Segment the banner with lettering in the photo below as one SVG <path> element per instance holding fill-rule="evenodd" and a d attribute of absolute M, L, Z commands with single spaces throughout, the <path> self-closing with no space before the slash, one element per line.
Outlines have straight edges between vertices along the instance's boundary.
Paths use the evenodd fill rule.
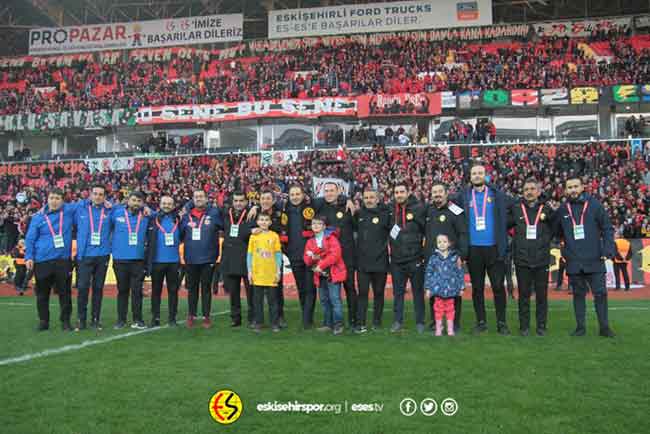
<path fill-rule="evenodd" d="M 77 26 L 32 29 L 29 33 L 29 54 L 49 54 L 56 53 L 113 50 L 180 45 L 199 44 L 239 41 L 243 39 L 243 14 L 226 14 L 144 21 L 138 21 Z"/>
<path fill-rule="evenodd" d="M 0 116 L 0 129 L 7 132 L 14 131 L 43 131 L 70 128 L 93 129 L 98 129 L 116 126 L 135 126 L 135 111 L 130 109 L 102 109 L 104 110 L 86 111 L 74 111 L 43 113 L 42 114 L 30 113 Z"/>
<path fill-rule="evenodd" d="M 357 97 L 359 114 L 360 118 L 374 117 L 413 116 L 430 116 L 440 114 L 442 109 L 442 101 L 440 93 L 422 93 L 414 94 L 402 93 L 400 94 L 388 94 L 366 95 Z"/>
<path fill-rule="evenodd" d="M 134 167 L 134 163 L 135 159 L 132 157 L 115 157 L 113 158 L 94 158 L 85 160 L 88 170 L 92 173 L 99 172 L 132 170 Z"/>

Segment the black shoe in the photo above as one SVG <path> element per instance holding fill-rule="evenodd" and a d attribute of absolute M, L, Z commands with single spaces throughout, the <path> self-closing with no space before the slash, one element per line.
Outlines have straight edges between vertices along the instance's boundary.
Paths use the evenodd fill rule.
<path fill-rule="evenodd" d="M 431 322 L 428 327 L 430 331 L 433 331 L 435 328 L 435 322 Z"/>
<path fill-rule="evenodd" d="M 457 334 L 461 332 L 461 326 L 459 325 L 454 325 L 454 333 Z"/>
<path fill-rule="evenodd" d="M 69 320 L 64 320 L 62 324 L 62 330 L 65 331 L 72 331 L 72 328 Z"/>
<path fill-rule="evenodd" d="M 614 332 L 609 328 L 604 328 L 606 329 L 601 329 L 599 335 L 602 337 L 614 338 L 616 336 Z"/>
<path fill-rule="evenodd" d="M 155 328 L 160 327 L 160 320 L 156 318 L 151 321 L 150 328 Z"/>
<path fill-rule="evenodd" d="M 37 327 L 36 331 L 45 331 L 49 329 L 49 323 L 47 322 L 41 321 Z"/>
<path fill-rule="evenodd" d="M 366 326 L 358 326 L 357 328 L 352 331 L 356 334 L 366 334 L 368 330 Z"/>
<path fill-rule="evenodd" d="M 520 335 L 525 337 L 528 336 L 529 336 L 530 332 L 529 334 L 529 329 L 525 328 L 527 329 L 521 329 L 520 331 Z"/>
<path fill-rule="evenodd" d="M 122 321 L 119 321 L 115 324 L 114 329 L 122 329 L 126 327 L 126 323 Z"/>
<path fill-rule="evenodd" d="M 501 335 L 506 336 L 511 334 L 511 333 L 507 325 L 508 324 L 502 323 L 497 325 L 497 332 Z"/>
<path fill-rule="evenodd" d="M 78 323 L 77 328 L 74 330 L 79 331 L 84 330 L 87 328 L 86 321 L 87 320 L 79 320 Z"/>
<path fill-rule="evenodd" d="M 473 333 L 476 334 L 487 332 L 488 328 L 487 329 L 487 325 L 485 322 L 481 321 L 475 325 L 473 329 Z"/>
<path fill-rule="evenodd" d="M 546 329 L 544 328 L 537 328 L 536 331 L 537 336 L 545 336 L 546 334 Z"/>
<path fill-rule="evenodd" d="M 145 321 L 140 320 L 138 321 L 137 321 L 132 324 L 131 323 L 131 328 L 134 329 L 142 330 L 147 328 L 144 322 Z"/>
<path fill-rule="evenodd" d="M 585 336 L 586 334 L 586 330 L 583 328 L 577 328 L 572 332 L 571 331 L 570 336 L 577 336 L 575 337 Z"/>
<path fill-rule="evenodd" d="M 169 327 L 177 327 L 178 325 L 176 319 L 170 319 L 168 322 Z"/>
<path fill-rule="evenodd" d="M 286 321 L 283 317 L 281 317 L 278 324 L 279 328 L 284 329 L 285 329 L 289 326 L 288 325 Z"/>

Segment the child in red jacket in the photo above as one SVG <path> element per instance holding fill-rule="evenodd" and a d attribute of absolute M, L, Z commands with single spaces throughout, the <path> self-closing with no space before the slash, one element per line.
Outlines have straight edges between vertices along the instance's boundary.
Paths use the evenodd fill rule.
<path fill-rule="evenodd" d="M 336 230 L 326 227 L 327 221 L 325 216 L 317 215 L 312 218 L 312 229 L 314 236 L 307 241 L 304 254 L 304 261 L 307 266 L 312 268 L 314 272 L 314 283 L 319 292 L 319 296 L 324 313 L 324 325 L 318 331 L 333 331 L 333 335 L 340 335 L 343 331 L 343 320 L 342 303 L 340 294 L 341 284 L 347 277 L 347 272 L 342 257 L 340 245 Z"/>

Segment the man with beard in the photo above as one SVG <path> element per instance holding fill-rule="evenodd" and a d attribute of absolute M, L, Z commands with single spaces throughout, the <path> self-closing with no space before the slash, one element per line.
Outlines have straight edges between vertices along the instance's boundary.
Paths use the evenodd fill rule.
<path fill-rule="evenodd" d="M 363 205 L 354 216 L 354 225 L 357 236 L 357 246 L 356 253 L 357 257 L 359 293 L 357 318 L 358 326 L 355 332 L 361 334 L 368 332 L 366 326 L 369 288 L 372 284 L 374 302 L 373 321 L 373 328 L 381 327 L 384 304 L 384 294 L 389 266 L 388 247 L 388 238 L 391 227 L 390 210 L 383 204 L 379 204 L 378 191 L 371 189 L 366 189 L 363 193 Z"/>
<path fill-rule="evenodd" d="M 211 285 L 216 262 L 219 252 L 219 233 L 223 228 L 223 222 L 221 213 L 219 209 L 208 204 L 208 200 L 206 192 L 202 190 L 195 190 L 192 201 L 186 205 L 181 221 L 181 240 L 184 244 L 184 256 L 186 267 L 186 285 L 188 292 L 188 318 L 186 324 L 188 328 L 192 328 L 196 317 L 199 295 L 199 286 L 202 302 L 203 328 L 210 328 L 212 323 L 210 315 L 212 294 Z"/>
<path fill-rule="evenodd" d="M 523 200 L 512 205 L 508 217 L 508 227 L 514 227 L 514 235 L 512 245 L 512 253 L 515 265 L 519 294 L 519 312 L 520 334 L 524 336 L 529 336 L 530 312 L 530 298 L 534 289 L 536 304 L 536 334 L 543 337 L 546 333 L 547 315 L 547 298 L 550 258 L 550 245 L 553 234 L 552 219 L 554 213 L 550 207 L 539 200 L 541 191 L 536 179 L 527 179 L 523 187 Z"/>
<path fill-rule="evenodd" d="M 280 237 L 284 252 L 288 257 L 298 292 L 302 313 L 303 329 L 312 329 L 315 304 L 315 289 L 313 281 L 313 273 L 310 267 L 306 266 L 303 259 L 305 246 L 308 239 L 313 236 L 311 229 L 311 221 L 314 216 L 315 212 L 301 185 L 295 184 L 289 187 L 289 200 L 282 206 Z"/>
<path fill-rule="evenodd" d="M 247 220 L 248 208 L 248 201 L 244 193 L 240 191 L 235 191 L 232 196 L 232 205 L 225 209 L 224 234 L 223 247 L 221 258 L 220 271 L 223 277 L 225 291 L 229 292 L 231 316 L 231 327 L 240 327 L 242 322 L 241 307 L 241 284 L 243 281 L 247 302 L 247 318 L 248 326 L 252 327 L 254 322 L 253 293 L 248 280 L 247 257 L 248 242 L 251 234 L 252 223 Z"/>
<path fill-rule="evenodd" d="M 389 235 L 391 254 L 391 263 L 390 267 L 392 278 L 394 294 L 394 322 L 391 328 L 392 333 L 398 332 L 402 329 L 404 312 L 404 300 L 407 282 L 410 281 L 412 290 L 417 332 L 423 334 L 425 317 L 424 298 L 424 270 L 423 243 L 425 227 L 425 210 L 421 203 L 409 193 L 406 183 L 399 182 L 394 185 L 394 203 L 389 207 L 393 212 L 391 219 L 391 229 Z"/>
<path fill-rule="evenodd" d="M 485 277 L 488 273 L 493 293 L 497 319 L 497 330 L 500 335 L 510 335 L 506 320 L 506 295 L 504 283 L 505 265 L 505 260 L 507 253 L 507 210 L 511 201 L 501 190 L 494 186 L 485 184 L 486 175 L 485 166 L 476 163 L 470 170 L 471 187 L 463 189 L 454 201 L 464 209 L 468 226 L 469 240 L 468 268 L 472 285 L 472 299 L 477 321 L 474 332 L 481 333 L 487 331 L 485 300 Z"/>
<path fill-rule="evenodd" d="M 273 192 L 269 190 L 265 190 L 260 193 L 260 213 L 268 215 L 271 219 L 271 225 L 269 229 L 280 236 L 282 232 L 282 208 L 276 204 L 275 198 Z M 287 324 L 285 319 L 284 310 L 283 279 L 283 265 L 280 268 L 280 276 L 276 291 L 276 298 L 278 305 L 278 314 L 279 318 L 278 323 L 280 328 L 286 328 Z M 262 232 L 260 228 L 253 229 L 253 233 L 257 233 Z"/>
<path fill-rule="evenodd" d="M 573 295 L 573 303 L 577 327 L 570 335 L 575 336 L 584 336 L 586 332 L 585 322 L 586 308 L 585 304 L 586 292 L 590 289 L 594 297 L 594 304 L 600 328 L 600 337 L 616 337 L 609 326 L 605 260 L 615 258 L 614 231 L 607 213 L 600 202 L 585 192 L 582 180 L 574 175 L 565 181 L 567 200 L 558 210 L 556 227 L 565 240 L 562 256 L 566 258 L 566 269 Z"/>
<path fill-rule="evenodd" d="M 146 328 L 142 315 L 143 283 L 145 271 L 144 261 L 145 257 L 146 237 L 149 218 L 144 211 L 144 194 L 138 191 L 130 192 L 127 202 L 127 206 L 119 205 L 114 207 L 109 220 L 112 232 L 112 246 L 113 266 L 116 278 L 118 290 L 118 301 L 117 305 L 118 317 L 115 329 L 125 328 L 127 319 L 129 295 L 131 295 L 132 313 L 133 321 L 132 328 L 141 329 Z"/>
<path fill-rule="evenodd" d="M 436 240 L 438 235 L 447 235 L 452 249 L 459 255 L 457 266 L 463 268 L 463 261 L 467 261 L 468 251 L 468 241 L 467 224 L 463 209 L 454 203 L 448 200 L 448 189 L 445 183 L 435 181 L 432 186 L 432 204 L 427 207 L 426 214 L 426 219 L 424 253 L 425 263 L 428 263 L 429 259 L 436 249 Z M 458 332 L 460 328 L 460 320 L 462 308 L 462 296 L 454 297 L 455 314 L 454 319 L 454 331 Z M 432 314 L 432 328 L 434 323 L 435 314 L 434 309 L 434 296 L 429 299 L 430 310 Z"/>
<path fill-rule="evenodd" d="M 179 274 L 180 260 L 179 252 L 180 238 L 180 219 L 175 211 L 175 202 L 172 197 L 165 195 L 160 198 L 160 211 L 151 221 L 148 230 L 149 247 L 147 251 L 147 271 L 151 278 L 152 291 L 151 300 L 151 310 L 152 316 L 151 327 L 160 327 L 160 310 L 163 282 L 167 283 L 168 299 L 168 324 L 173 327 L 177 325 L 176 319 L 178 304 Z"/>
<path fill-rule="evenodd" d="M 358 309 L 357 304 L 358 295 L 355 288 L 355 273 L 356 265 L 354 231 L 353 222 L 353 215 L 350 209 L 350 205 L 340 193 L 338 185 L 332 182 L 324 184 L 324 193 L 323 198 L 314 199 L 313 203 L 314 211 L 318 214 L 325 216 L 329 226 L 338 230 L 343 258 L 347 270 L 346 279 L 343 284 L 346 296 L 348 311 L 348 324 L 351 329 L 356 329 L 357 321 L 357 313 Z"/>

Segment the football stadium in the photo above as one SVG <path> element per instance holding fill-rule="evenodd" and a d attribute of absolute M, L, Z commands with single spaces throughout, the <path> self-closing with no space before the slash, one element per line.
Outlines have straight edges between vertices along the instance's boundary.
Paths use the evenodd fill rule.
<path fill-rule="evenodd" d="M 0 4 L 0 401 L 4 434 L 348 433 L 641 434 L 650 432 L 650 2 L 643 0 L 185 0 L 3 0 Z"/>

